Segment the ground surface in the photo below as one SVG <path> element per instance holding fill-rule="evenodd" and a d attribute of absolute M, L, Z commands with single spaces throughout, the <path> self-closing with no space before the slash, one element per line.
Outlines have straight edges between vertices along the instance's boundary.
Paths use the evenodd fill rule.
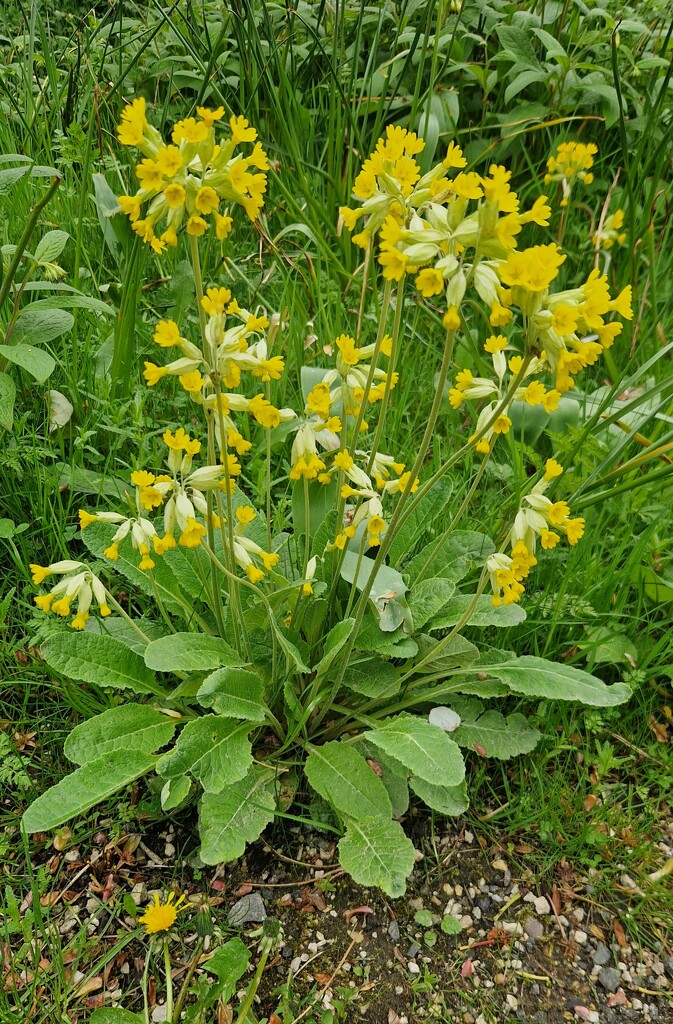
<path fill-rule="evenodd" d="M 260 842 L 240 861 L 222 868 L 198 868 L 182 860 L 181 837 L 171 826 L 110 840 L 103 825 L 91 844 L 58 851 L 45 842 L 38 873 L 53 875 L 54 889 L 41 899 L 59 943 L 43 944 L 38 971 L 44 977 L 43 995 L 51 991 L 60 942 L 66 978 L 73 992 L 66 1017 L 45 1017 L 39 999 L 29 1020 L 85 1022 L 95 1006 L 117 1004 L 140 1010 L 139 984 L 145 948 L 123 901 L 128 893 L 142 905 L 153 890 L 174 887 L 187 892 L 194 909 L 180 919 L 179 935 L 171 949 L 177 985 L 196 943 L 195 916 L 198 906 L 208 905 L 216 928 L 205 949 L 234 934 L 248 935 L 265 913 L 280 919 L 284 932 L 283 946 L 265 970 L 256 1013 L 274 1024 L 288 1024 L 300 1018 L 310 1023 L 365 1020 L 371 1024 L 402 1024 L 427 1019 L 471 1024 L 497 1024 L 517 1021 L 553 1024 L 568 1020 L 673 1022 L 673 953 L 663 920 L 638 921 L 639 945 L 629 935 L 645 895 L 625 869 L 611 905 L 596 901 L 593 871 L 583 878 L 562 861 L 550 883 L 538 886 L 526 868 L 531 848 L 487 844 L 460 822 L 442 823 L 431 840 L 418 820 L 418 863 L 406 897 L 392 902 L 379 891 L 360 889 L 335 866 L 335 846 L 328 835 L 298 831 L 266 838 L 283 846 L 284 854 Z M 20 992 L 33 976 L 16 954 L 5 957 L 5 987 Z M 164 1009 L 160 973 L 149 979 L 153 1021 L 161 1022 Z M 673 856 L 673 825 L 657 838 L 663 861 Z M 231 1020 L 228 1008 L 222 1007 L 217 1024 Z M 87 934 L 86 957 L 81 943 L 72 939 Z M 31 913 L 30 893 L 20 910 Z"/>

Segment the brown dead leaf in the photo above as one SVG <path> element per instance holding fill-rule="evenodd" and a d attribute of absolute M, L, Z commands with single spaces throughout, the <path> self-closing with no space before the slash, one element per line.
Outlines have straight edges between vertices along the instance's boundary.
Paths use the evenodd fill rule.
<path fill-rule="evenodd" d="M 329 984 L 331 978 L 330 974 L 322 972 L 317 972 L 313 974 L 314 979 L 319 985 L 324 987 Z"/>
<path fill-rule="evenodd" d="M 595 806 L 597 802 L 597 797 L 593 794 L 589 794 L 585 799 L 583 804 L 585 812 L 590 813 Z"/>
<path fill-rule="evenodd" d="M 623 989 L 619 989 L 618 991 L 613 993 L 608 996 L 606 1003 L 608 1007 L 623 1006 L 627 1004 L 627 998 Z"/>
<path fill-rule="evenodd" d="M 232 894 L 234 897 L 239 898 L 249 894 L 253 889 L 252 885 L 248 883 L 244 883 L 238 887 L 236 891 Z"/>
<path fill-rule="evenodd" d="M 552 905 L 556 914 L 560 916 L 562 910 L 562 906 L 560 894 L 558 888 L 554 885 L 551 892 L 550 897 Z"/>
<path fill-rule="evenodd" d="M 621 948 L 625 948 L 627 945 L 627 941 L 625 931 L 621 923 L 618 919 L 614 918 L 612 922 L 612 928 L 618 943 Z"/>
<path fill-rule="evenodd" d="M 354 915 L 362 914 L 366 919 L 366 915 L 374 913 L 373 909 L 366 905 L 364 905 L 356 908 L 348 909 L 342 913 L 347 923 L 349 924 Z"/>
<path fill-rule="evenodd" d="M 601 941 L 605 942 L 605 933 L 603 929 L 599 926 L 591 922 L 588 926 L 588 930 L 591 935 Z"/>
<path fill-rule="evenodd" d="M 665 744 L 669 741 L 668 727 L 665 723 L 657 722 L 653 715 L 649 715 L 648 724 L 655 736 L 658 743 Z"/>
<path fill-rule="evenodd" d="M 233 1018 L 233 1009 L 231 1005 L 220 1002 L 218 1005 L 218 1009 L 217 1024 L 232 1024 Z M 271 1018 L 268 1024 L 271 1024 Z M 275 1020 L 278 1020 L 277 1016 Z"/>
<path fill-rule="evenodd" d="M 388 1015 L 388 1024 L 401 1024 L 401 1020 L 398 1014 L 393 1010 L 389 1008 Z"/>

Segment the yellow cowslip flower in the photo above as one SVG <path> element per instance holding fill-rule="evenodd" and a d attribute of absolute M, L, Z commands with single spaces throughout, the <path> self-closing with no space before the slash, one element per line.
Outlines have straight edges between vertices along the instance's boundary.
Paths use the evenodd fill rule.
<path fill-rule="evenodd" d="M 123 110 L 118 135 L 121 143 L 139 148 L 143 156 L 136 169 L 140 188 L 136 195 L 119 197 L 120 209 L 130 217 L 135 232 L 157 252 L 177 244 L 177 233 L 184 224 L 188 234 L 198 238 L 207 231 L 211 217 L 218 238 L 225 238 L 231 229 L 232 222 L 228 212 L 219 213 L 220 202 L 240 205 L 254 221 L 263 206 L 267 180 L 263 171 L 268 169 L 268 158 L 258 142 L 245 158 L 238 147 L 256 139 L 256 131 L 249 127 L 244 118 L 231 118 L 230 134 L 216 142 L 215 133 L 221 107 L 214 111 L 204 107 L 197 108 L 198 117 L 189 117 L 177 123 L 172 131 L 172 145 L 166 145 L 160 134 L 147 123 L 145 100 L 136 100 Z"/>
<path fill-rule="evenodd" d="M 34 584 L 41 585 L 48 576 L 57 575 L 62 578 L 51 589 L 48 594 L 34 596 L 34 603 L 43 612 L 50 612 L 67 618 L 71 613 L 71 605 L 76 601 L 76 612 L 70 623 L 72 629 L 83 630 L 90 616 L 90 610 L 94 601 L 102 618 L 111 615 L 106 589 L 98 577 L 81 562 L 67 559 L 57 562 L 45 567 L 30 565 Z"/>
<path fill-rule="evenodd" d="M 308 480 L 314 480 L 325 470 L 326 466 L 323 460 L 317 455 L 316 436 L 314 431 L 307 422 L 298 428 L 292 445 L 290 479 L 297 480 L 304 478 Z"/>
<path fill-rule="evenodd" d="M 416 287 L 424 297 L 428 298 L 440 293 L 444 290 L 445 285 L 443 276 L 441 272 L 435 268 L 427 268 L 420 271 L 415 281 Z"/>
<path fill-rule="evenodd" d="M 597 146 L 592 143 L 587 144 L 575 142 L 566 142 L 558 145 L 555 153 L 547 159 L 547 172 L 544 178 L 545 183 L 556 181 L 561 182 L 562 192 L 561 206 L 567 206 L 573 185 L 577 180 L 588 186 L 593 182 L 594 176 L 590 169 L 593 165 L 594 157 L 598 151 Z"/>
<path fill-rule="evenodd" d="M 247 407 L 258 423 L 267 429 L 271 429 L 277 427 L 280 422 L 280 413 L 261 393 L 248 401 Z"/>
<path fill-rule="evenodd" d="M 329 386 L 324 382 L 320 382 L 313 387 L 307 396 L 306 409 L 308 413 L 314 413 L 326 421 L 329 417 L 330 413 L 331 399 Z"/>
<path fill-rule="evenodd" d="M 461 325 L 461 320 L 456 306 L 453 305 L 449 307 L 442 320 L 443 326 L 450 331 L 455 331 L 459 329 Z"/>
<path fill-rule="evenodd" d="M 557 275 L 559 268 L 567 258 L 554 242 L 547 245 L 539 245 L 517 252 L 511 252 L 499 269 L 499 275 L 502 282 L 515 290 L 536 293 L 545 291 Z M 520 302 L 515 298 L 515 302 L 520 306 Z"/>
<path fill-rule="evenodd" d="M 198 369 L 196 369 L 185 374 L 179 375 L 179 381 L 184 390 L 191 394 L 201 392 L 206 383 L 206 378 L 203 377 Z"/>
<path fill-rule="evenodd" d="M 137 919 L 145 926 L 146 935 L 154 935 L 166 932 L 173 926 L 179 913 L 188 908 L 184 903 L 186 897 L 182 894 L 175 900 L 174 892 L 170 892 L 165 903 L 160 902 L 158 893 L 154 892 L 153 901 L 146 909 L 144 914 Z"/>
<path fill-rule="evenodd" d="M 592 243 L 596 249 L 601 248 L 608 250 L 615 244 L 622 245 L 627 236 L 626 232 L 621 230 L 624 224 L 625 216 L 624 210 L 618 208 L 614 213 L 608 216 L 592 237 Z"/>

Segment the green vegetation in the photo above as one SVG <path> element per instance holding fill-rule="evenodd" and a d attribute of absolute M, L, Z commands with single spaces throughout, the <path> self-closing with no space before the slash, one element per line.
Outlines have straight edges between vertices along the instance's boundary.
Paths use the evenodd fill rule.
<path fill-rule="evenodd" d="M 290 828 L 301 822 L 342 844 L 342 863 L 357 880 L 400 895 L 419 846 L 430 873 L 446 813 L 462 815 L 482 844 L 499 843 L 511 861 L 549 885 L 561 867 L 595 873 L 595 899 L 612 905 L 626 859 L 640 892 L 623 924 L 633 942 L 661 944 L 673 917 L 668 889 L 647 877 L 663 868 L 662 841 L 670 811 L 673 562 L 672 234 L 667 199 L 673 128 L 671 97 L 673 26 L 665 3 L 593 6 L 552 2 L 270 3 L 153 3 L 7 6 L 0 77 L 0 244 L 0 423 L 3 457 L 0 497 L 0 723 L 4 890 L 1 929 L 22 984 L 0 985 L 0 1019 L 103 1021 L 82 1008 L 82 985 L 137 938 L 121 893 L 94 950 L 85 927 L 58 932 L 61 885 L 52 847 L 90 846 L 102 816 L 109 838 L 153 828 L 168 814 L 180 837 L 176 881 L 198 848 L 195 809 L 202 785 L 202 858 L 207 864 L 233 859 L 278 815 L 264 835 L 293 857 Z M 613 298 L 630 286 L 633 317 L 555 402 L 496 407 L 518 375 L 508 370 L 492 416 L 509 413 L 509 430 L 445 468 L 473 434 L 494 425 L 477 417 L 493 395 L 449 395 L 460 371 L 495 380 L 496 356 L 482 347 L 491 334 L 508 336 L 507 358 L 545 349 L 522 334 L 523 319 L 489 326 L 492 305 L 473 289 L 457 299 L 451 270 L 436 289 L 384 280 L 376 256 L 353 244 L 346 208 L 360 209 L 355 178 L 389 124 L 423 136 L 426 146 L 412 157 L 426 176 L 456 143 L 466 162 L 445 170 L 449 178 L 506 165 L 523 214 L 546 194 L 551 214 L 523 225 L 517 249 L 558 242 L 567 256 L 551 292 L 581 287 L 593 266 L 605 273 Z M 203 546 L 145 554 L 125 539 L 118 562 L 103 557 L 119 524 L 78 522 L 77 511 L 129 513 L 137 506 L 164 528 L 129 481 L 134 470 L 163 471 L 165 430 L 183 428 L 203 442 L 194 466 L 217 463 L 223 431 L 172 375 L 147 388 L 141 367 L 179 357 L 153 343 L 157 321 L 172 321 L 200 347 L 199 271 L 205 287 L 229 288 L 242 308 L 271 319 L 269 353 L 285 360 L 280 379 L 244 376 L 240 395 L 270 397 L 275 408 L 313 411 L 344 334 L 373 349 L 361 361 L 365 376 L 389 333 L 398 383 L 386 398 L 349 415 L 346 390 L 327 411 L 342 420 L 341 449 L 386 452 L 412 474 L 364 516 L 358 533 L 324 555 L 341 530 L 344 501 L 364 509 L 372 495 L 338 497 L 347 470 L 339 468 L 325 486 L 299 476 L 290 418 L 271 429 L 245 409 L 233 415 L 249 450 L 229 449 L 221 492 L 203 491 L 208 513 L 221 518 Z M 116 196 L 135 193 L 137 152 L 116 141 L 121 110 L 139 96 L 163 138 L 199 107 L 224 108 L 223 135 L 231 115 L 248 119 L 268 155 L 268 185 L 258 220 L 233 207 L 234 228 L 152 252 L 120 212 Z M 536 551 L 520 602 L 493 608 L 485 561 L 505 546 L 515 515 L 552 458 L 566 469 L 551 495 L 585 520 L 583 539 Z M 76 631 L 34 604 L 60 576 L 33 587 L 29 564 L 46 565 L 81 558 L 101 580 L 113 613 Z M 239 505 L 259 512 L 247 531 L 259 576 L 237 570 L 229 530 Z M 546 166 L 562 143 L 597 146 L 588 181 Z M 275 998 L 284 1024 L 304 1007 L 289 983 Z M 430 726 L 427 713 L 439 704 L 462 719 L 453 733 Z M 390 527 L 397 503 L 414 511 L 398 533 L 368 525 L 379 513 Z M 468 241 L 459 259 L 507 261 L 507 252 L 481 252 Z M 201 722 L 219 731 L 219 764 Z M 363 847 L 386 852 L 378 869 Z M 39 958 L 69 967 L 39 972 Z M 433 268 L 446 249 L 414 264 Z M 348 1020 L 349 988 L 336 998 Z M 551 391 L 556 379 L 543 368 L 537 375 Z M 461 325 L 442 319 L 455 304 Z M 137 992 L 128 1006 L 143 1019 Z"/>

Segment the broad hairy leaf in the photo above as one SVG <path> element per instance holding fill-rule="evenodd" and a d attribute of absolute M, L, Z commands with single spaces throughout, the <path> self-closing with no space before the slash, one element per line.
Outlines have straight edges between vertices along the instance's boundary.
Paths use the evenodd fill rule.
<path fill-rule="evenodd" d="M 352 618 L 346 618 L 338 623 L 331 629 L 326 638 L 323 651 L 323 656 L 313 670 L 318 677 L 324 675 L 347 642 L 351 635 L 355 620 Z"/>
<path fill-rule="evenodd" d="M 453 482 L 451 477 L 447 475 L 436 482 L 422 499 L 396 532 L 390 548 L 389 556 L 392 564 L 398 564 L 412 549 L 417 540 L 426 529 L 430 528 L 441 514 L 449 501 L 453 490 Z"/>
<path fill-rule="evenodd" d="M 455 584 L 450 580 L 440 577 L 434 577 L 422 580 L 411 588 L 409 601 L 409 605 L 412 615 L 414 631 L 420 630 L 435 616 L 443 609 L 455 592 Z"/>
<path fill-rule="evenodd" d="M 434 784 L 453 786 L 458 785 L 464 778 L 465 768 L 462 756 L 458 747 L 442 730 L 430 724 L 427 720 L 405 713 L 386 720 L 377 729 L 364 732 L 364 737 L 403 764 L 413 774 Z"/>
<path fill-rule="evenodd" d="M 41 299 L 24 307 L 19 314 L 16 320 L 12 336 L 13 343 L 17 344 L 24 342 L 31 344 L 47 344 L 63 334 L 68 333 L 72 330 L 74 323 L 74 316 L 69 312 L 59 308 L 44 307 Z"/>
<path fill-rule="evenodd" d="M 392 814 L 391 803 L 384 784 L 364 758 L 352 747 L 333 740 L 321 746 L 310 746 L 304 769 L 307 778 L 312 787 L 341 813 L 357 818 L 381 815 L 390 818 Z"/>
<path fill-rule="evenodd" d="M 263 722 L 267 716 L 263 696 L 264 684 L 261 678 L 254 672 L 236 667 L 223 667 L 210 674 L 203 682 L 197 694 L 197 699 L 202 706 L 211 708 L 221 716 L 242 719 L 253 722 Z"/>
<path fill-rule="evenodd" d="M 148 705 L 130 703 L 112 708 L 76 726 L 65 741 L 64 754 L 74 763 L 82 765 L 113 750 L 131 748 L 150 755 L 170 741 L 176 728 L 176 720 L 161 713 Z"/>
<path fill-rule="evenodd" d="M 145 664 L 141 655 L 132 650 L 125 644 L 113 637 L 86 631 L 80 632 L 69 631 L 52 634 L 42 650 L 45 661 L 52 668 L 70 678 L 121 689 L 130 689 L 137 693 L 162 693 L 161 688 L 156 682 L 153 672 Z"/>
<path fill-rule="evenodd" d="M 372 612 L 368 609 L 356 638 L 355 646 L 358 650 L 374 652 L 390 657 L 403 658 L 414 657 L 418 651 L 418 646 L 414 639 L 406 633 L 401 626 L 393 632 L 383 632 Z"/>
<path fill-rule="evenodd" d="M 377 657 L 371 657 L 363 660 L 352 660 L 346 668 L 343 683 L 347 688 L 368 697 L 381 699 L 393 696 L 398 692 L 400 686 L 399 679 L 400 675 L 396 667 L 389 662 Z"/>
<path fill-rule="evenodd" d="M 223 639 L 198 633 L 175 633 L 153 641 L 145 648 L 144 655 L 145 663 L 148 667 L 158 671 L 175 673 L 179 672 L 212 670 L 224 666 L 240 665 L 240 658 L 234 649 Z"/>
<path fill-rule="evenodd" d="M 505 760 L 523 753 L 527 753 L 534 749 L 541 736 L 538 730 L 534 729 L 523 715 L 515 713 L 506 717 L 500 712 L 491 708 L 472 721 L 463 719 L 460 726 L 452 733 L 453 739 L 461 746 L 472 749 L 482 748 L 487 756 Z"/>
<path fill-rule="evenodd" d="M 0 357 L 8 360 L 12 363 L 19 366 L 25 370 L 40 384 L 44 383 L 54 370 L 56 363 L 52 356 L 47 352 L 26 344 L 4 345 L 0 344 Z"/>
<path fill-rule="evenodd" d="M 0 426 L 6 430 L 11 432 L 13 425 L 13 415 L 16 392 L 16 387 L 11 377 L 6 373 L 0 371 Z"/>
<path fill-rule="evenodd" d="M 157 764 L 157 771 L 163 778 L 175 778 L 188 772 L 200 782 L 207 793 L 219 793 L 228 785 L 245 777 L 252 762 L 252 747 L 248 736 L 251 726 L 247 723 L 240 723 L 215 715 L 206 715 L 187 723 L 172 750 L 162 756 Z"/>
<path fill-rule="evenodd" d="M 427 806 L 440 813 L 449 816 L 458 816 L 464 813 L 469 807 L 469 800 L 465 781 L 456 786 L 443 786 L 430 783 L 423 779 L 412 777 L 409 781 L 410 788 Z"/>
<path fill-rule="evenodd" d="M 487 535 L 472 531 L 456 531 L 439 542 L 435 540 L 431 542 L 412 558 L 404 570 L 413 581 L 421 574 L 421 578 L 434 577 L 441 577 L 457 582 L 465 576 L 471 564 L 481 565 L 495 550 L 493 543 Z"/>
<path fill-rule="evenodd" d="M 494 606 L 487 595 L 483 594 L 479 597 L 476 605 L 463 625 L 476 626 L 494 626 L 504 628 L 516 625 L 526 620 L 526 611 L 518 604 Z M 466 614 L 475 596 L 467 594 L 456 594 L 447 603 L 439 614 L 432 619 L 427 628 L 431 630 L 443 629 L 455 626 Z"/>
<path fill-rule="evenodd" d="M 380 630 L 391 633 L 405 622 L 411 631 L 410 615 L 403 597 L 408 589 L 400 572 L 389 565 L 381 565 L 376 572 L 369 596 L 370 607 L 375 607 Z M 352 584 L 360 591 L 364 590 L 368 584 L 374 568 L 374 560 L 366 555 L 360 558 L 357 552 L 348 549 L 344 552 L 341 569 L 341 575 L 343 579 Z"/>
<path fill-rule="evenodd" d="M 231 785 L 227 785 L 220 794 L 205 793 L 200 805 L 199 826 L 201 841 L 200 857 L 205 864 L 217 864 L 234 860 L 244 853 L 246 845 L 256 839 L 274 816 L 276 802 L 275 791 L 275 772 L 271 769 L 254 764 L 245 777 Z"/>
<path fill-rule="evenodd" d="M 419 647 L 418 663 L 428 657 L 428 660 L 419 671 L 426 675 L 452 670 L 458 666 L 468 665 L 478 660 L 480 656 L 479 648 L 460 634 L 453 635 L 449 641 L 445 643 L 426 634 L 422 634 L 415 637 Z"/>
<path fill-rule="evenodd" d="M 598 707 L 610 707 L 627 701 L 631 695 L 631 688 L 622 682 L 608 686 L 602 680 L 579 669 L 532 656 L 522 656 L 498 665 L 490 665 L 484 670 L 507 685 L 512 692 L 532 697 L 542 697 L 554 700 L 571 700 Z"/>
<path fill-rule="evenodd" d="M 147 644 L 127 621 L 120 616 L 111 615 L 105 618 L 90 618 L 86 624 L 85 631 L 103 635 L 108 635 L 121 642 L 142 656 Z M 145 617 L 134 620 L 138 628 L 147 636 L 150 641 L 166 635 L 166 627 L 163 623 Z"/>
<path fill-rule="evenodd" d="M 142 751 L 126 748 L 111 751 L 77 769 L 39 797 L 25 812 L 23 821 L 28 832 L 48 831 L 81 814 L 120 790 L 151 770 L 156 762 L 156 757 Z"/>
<path fill-rule="evenodd" d="M 348 820 L 345 834 L 338 844 L 340 864 L 358 884 L 368 886 L 377 885 L 392 899 L 403 895 L 406 888 L 406 880 L 412 872 L 415 860 L 414 846 L 405 834 L 399 822 L 379 816 Z"/>
<path fill-rule="evenodd" d="M 192 783 L 190 777 L 183 775 L 167 780 L 161 791 L 161 805 L 163 810 L 167 812 L 177 807 L 187 799 L 192 788 Z"/>

